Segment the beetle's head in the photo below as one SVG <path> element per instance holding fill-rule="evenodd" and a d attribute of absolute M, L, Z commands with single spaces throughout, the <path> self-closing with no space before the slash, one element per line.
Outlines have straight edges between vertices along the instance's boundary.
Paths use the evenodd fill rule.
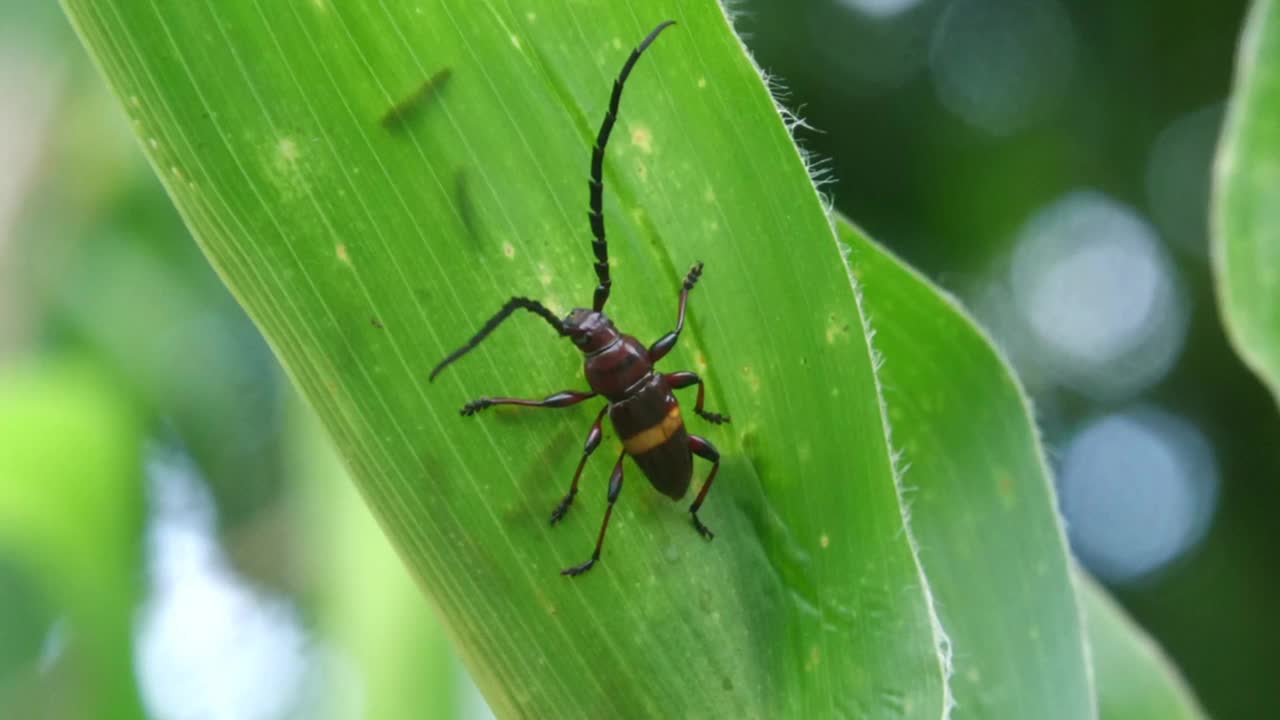
<path fill-rule="evenodd" d="M 613 324 L 602 312 L 576 307 L 563 321 L 564 332 L 584 354 L 592 354 L 612 344 L 619 338 L 619 334 Z"/>

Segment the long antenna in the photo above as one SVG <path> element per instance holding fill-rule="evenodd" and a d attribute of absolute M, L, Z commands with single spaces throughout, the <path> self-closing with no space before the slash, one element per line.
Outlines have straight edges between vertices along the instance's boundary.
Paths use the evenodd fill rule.
<path fill-rule="evenodd" d="M 541 317 L 557 331 L 558 335 L 563 336 L 567 334 L 561 321 L 553 312 L 537 301 L 522 297 L 513 297 L 505 303 L 501 309 L 483 325 L 479 332 L 461 347 L 450 354 L 431 371 L 428 381 L 434 381 L 435 377 L 447 366 L 473 349 L 491 333 L 508 317 L 517 309 L 523 309 L 533 312 Z"/>
<path fill-rule="evenodd" d="M 590 222 L 594 238 L 592 245 L 596 260 L 594 266 L 599 282 L 594 294 L 593 307 L 596 312 L 602 310 L 610 294 L 611 284 L 608 260 L 608 251 L 603 218 L 603 164 L 605 148 L 616 120 L 624 84 L 640 56 L 663 30 L 676 22 L 669 19 L 658 25 L 631 53 L 614 83 L 608 109 L 601 125 L 594 145 L 591 163 L 590 194 Z"/>

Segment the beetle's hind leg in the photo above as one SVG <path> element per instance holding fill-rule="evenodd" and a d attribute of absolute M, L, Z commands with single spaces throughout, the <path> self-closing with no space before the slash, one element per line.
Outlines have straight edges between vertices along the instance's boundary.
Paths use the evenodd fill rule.
<path fill-rule="evenodd" d="M 459 411 L 462 416 L 471 416 L 489 407 L 497 405 L 515 405 L 533 407 L 564 408 L 572 406 L 596 396 L 595 392 L 586 392 L 566 390 L 551 395 L 541 400 L 535 400 L 500 397 L 485 397 L 469 402 Z"/>
<path fill-rule="evenodd" d="M 599 412 L 589 432 L 585 445 L 583 454 L 575 472 L 569 492 L 562 499 L 551 515 L 550 524 L 554 525 L 561 520 L 575 499 L 581 474 L 588 459 L 600 444 L 602 436 L 601 423 L 603 417 L 609 406 L 606 404 Z"/>
<path fill-rule="evenodd" d="M 698 392 L 694 410 L 696 414 L 711 423 L 718 424 L 731 422 L 729 416 L 703 410 L 704 400 L 704 384 L 702 380 L 696 373 L 685 371 L 668 373 L 664 375 L 673 389 L 681 389 L 697 384 Z"/>
<path fill-rule="evenodd" d="M 591 558 L 582 564 L 561 570 L 561 574 L 567 576 L 577 576 L 591 569 L 600 557 L 603 543 L 613 508 L 621 491 L 623 480 L 623 462 L 626 456 L 625 451 L 620 455 L 611 475 L 608 494 L 608 503 L 605 515 L 599 533 L 596 545 Z"/>
<path fill-rule="evenodd" d="M 689 449 L 694 454 L 713 463 L 711 471 L 690 508 L 693 525 L 702 536 L 708 540 L 714 539 L 714 534 L 699 518 L 697 513 L 714 481 L 720 464 L 720 455 L 717 449 L 707 440 L 697 435 L 689 435 Z"/>

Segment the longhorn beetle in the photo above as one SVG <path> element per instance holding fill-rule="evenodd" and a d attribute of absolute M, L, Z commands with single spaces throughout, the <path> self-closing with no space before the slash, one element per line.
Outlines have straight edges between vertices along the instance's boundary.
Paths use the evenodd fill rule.
<path fill-rule="evenodd" d="M 672 21 L 662 22 L 631 52 L 613 86 L 608 107 L 593 147 L 590 174 L 590 221 L 597 279 L 592 309 L 575 308 L 562 320 L 537 300 L 513 296 L 468 342 L 442 360 L 430 373 L 433 381 L 441 370 L 477 346 L 518 308 L 532 312 L 547 322 L 561 337 L 569 337 L 584 355 L 584 369 L 591 391 L 564 390 L 539 400 L 487 396 L 467 403 L 460 412 L 467 417 L 495 405 L 565 408 L 602 394 L 608 401 L 594 419 L 569 490 L 549 517 L 552 525 L 562 519 L 575 498 L 584 464 L 602 440 L 601 421 L 607 411 L 624 448 L 613 468 L 608 491 L 608 504 L 593 553 L 587 562 L 562 570 L 561 575 L 576 576 L 590 570 L 599 559 L 609 520 L 623 483 L 623 461 L 629 454 L 657 490 L 676 501 L 686 496 L 692 477 L 693 454 L 712 462 L 712 469 L 689 509 L 695 529 L 709 541 L 714 535 L 697 515 L 719 469 L 719 453 L 707 439 L 686 432 L 673 390 L 697 385 L 696 414 L 715 425 L 730 421 L 726 416 L 704 410 L 704 382 L 693 372 L 661 373 L 652 366 L 673 349 L 684 326 L 687 297 L 702 273 L 702 262 L 694 264 L 684 279 L 680 294 L 676 327 L 647 348 L 632 336 L 621 334 L 602 311 L 612 289 L 602 206 L 604 153 L 616 120 L 623 87 L 638 58 Z"/>

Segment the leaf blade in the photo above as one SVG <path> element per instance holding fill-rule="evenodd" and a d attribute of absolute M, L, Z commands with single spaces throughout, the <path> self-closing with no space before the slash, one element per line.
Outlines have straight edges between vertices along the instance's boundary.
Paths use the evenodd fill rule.
<path fill-rule="evenodd" d="M 885 358 L 879 372 L 896 447 L 910 467 L 906 473 L 913 531 L 921 546 L 921 558 L 951 640 L 959 649 L 954 658 L 956 717 L 1057 717 L 1073 719 L 1096 716 L 1083 633 L 1072 583 L 1065 536 L 1059 523 L 1053 491 L 1023 394 L 1011 370 L 981 330 L 957 304 L 842 218 L 837 225 L 841 240 L 851 248 L 848 265 L 862 287 L 865 314 L 889 321 L 876 323 L 876 347 Z"/>
<path fill-rule="evenodd" d="M 1273 119 L 1280 105 L 1280 14 L 1273 0 L 1258 0 L 1251 9 L 1240 45 L 1235 83 L 1215 164 L 1212 215 L 1212 256 L 1223 322 L 1240 356 L 1270 389 L 1273 396 L 1280 403 L 1280 240 L 1280 131 Z"/>
<path fill-rule="evenodd" d="M 863 314 L 892 321 L 876 323 L 876 347 L 886 358 L 879 372 L 897 447 L 911 466 L 904 478 L 911 491 L 912 526 L 944 623 L 955 646 L 954 717 L 1131 718 L 1203 718 L 1194 696 L 1152 640 L 1126 616 L 1093 580 L 1072 565 L 1058 514 L 1050 472 L 1041 450 L 1029 403 L 1010 365 L 960 305 L 841 217 L 837 225 L 841 240 L 850 247 L 849 267 L 864 289 Z"/>

